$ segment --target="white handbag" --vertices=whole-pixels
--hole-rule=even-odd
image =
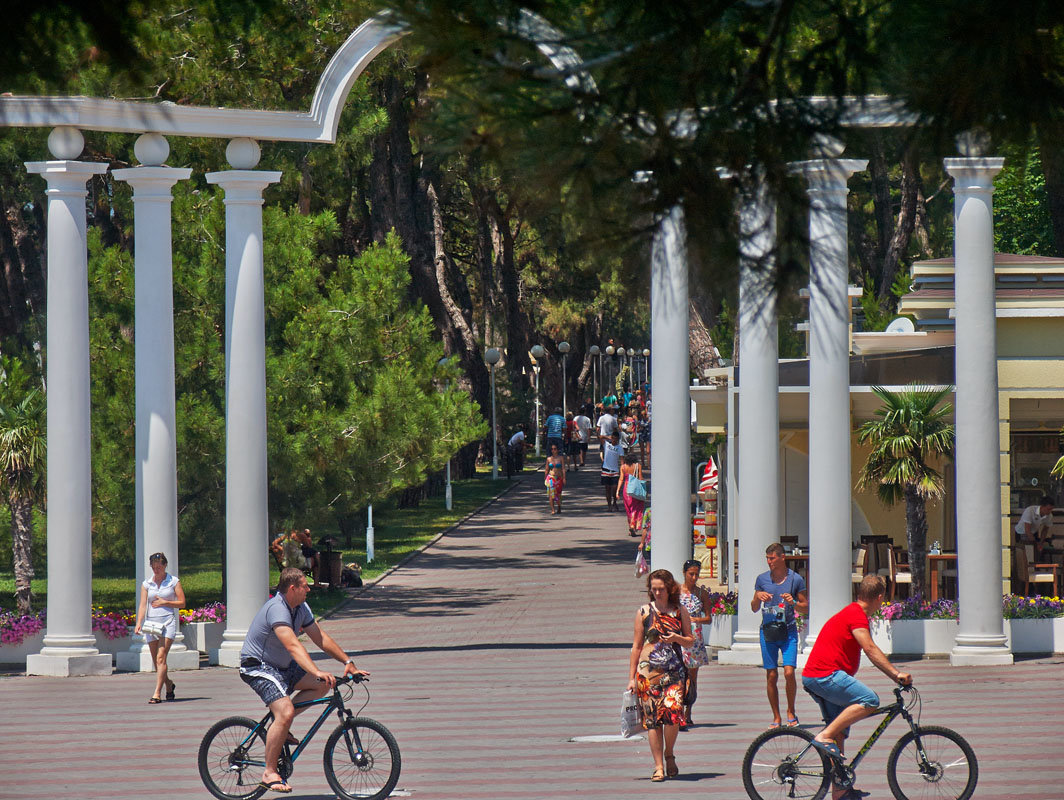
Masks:
[[[160,637],[164,634],[166,627],[164,623],[154,620],[145,619],[141,625],[141,633],[158,637]]]

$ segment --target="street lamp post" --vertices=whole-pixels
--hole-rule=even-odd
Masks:
[[[541,408],[540,397],[540,374],[541,366],[539,362],[545,355],[545,349],[540,345],[536,344],[531,349],[535,379],[535,423],[536,427],[535,434],[535,453],[538,459],[541,455],[541,436],[540,413]]]
[[[488,348],[484,354],[484,362],[489,365],[490,373],[492,404],[492,420],[491,427],[492,449],[492,480],[498,480],[498,439],[496,421],[495,375],[495,367],[501,358],[501,354],[499,350],[495,348]]]
[[[628,348],[627,352],[629,369],[629,383],[630,391],[634,387],[635,381],[635,360],[636,350],[633,348]]]
[[[600,359],[600,348],[596,345],[592,345],[589,349],[589,353],[592,357],[593,375],[593,400],[592,407],[593,411],[592,416],[594,416],[594,409],[599,401],[598,388],[598,366]]]
[[[445,489],[445,507],[447,511],[452,511],[453,499],[451,477],[451,459],[449,458],[446,464]],[[447,356],[439,360],[438,365],[443,366],[447,365],[450,359]],[[445,392],[449,387],[449,380],[445,384]]]
[[[605,391],[605,385],[612,385],[609,380],[609,376],[612,371],[611,367],[615,351],[615,347],[611,344],[604,349],[607,356],[606,369],[606,379],[604,382],[604,391],[603,395],[606,396],[612,392]]]
[[[642,388],[642,384],[648,383],[648,361],[650,354],[650,349],[644,349],[642,355],[643,353],[643,361],[644,365],[643,376],[643,381],[639,388]]]
[[[567,355],[570,350],[570,345],[565,340],[558,344],[558,349],[562,356],[563,378],[563,419],[567,414],[567,386],[566,369]]]

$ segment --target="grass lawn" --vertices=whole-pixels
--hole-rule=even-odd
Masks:
[[[381,574],[468,514],[503,491],[510,484],[502,477],[498,481],[477,478],[453,483],[453,510],[447,513],[443,495],[422,502],[419,508],[398,510],[393,507],[374,508],[375,558],[371,565],[365,562],[365,520],[361,524],[359,537],[352,542],[352,547],[343,549],[343,563],[355,561],[363,565],[363,580],[368,581]],[[107,611],[134,609],[137,598],[133,565],[129,564],[93,570],[93,604]],[[224,600],[221,593],[222,573],[220,560],[197,560],[182,559],[180,578],[186,597],[186,607],[195,608],[210,602]],[[317,615],[334,607],[346,597],[344,591],[331,589],[326,592],[312,592],[308,601]],[[0,572],[0,609],[14,611],[14,576],[8,571]],[[45,608],[47,592],[47,578],[33,580],[34,609]],[[273,586],[279,577],[278,570],[270,558],[270,581]],[[265,541],[262,557],[268,558]]]

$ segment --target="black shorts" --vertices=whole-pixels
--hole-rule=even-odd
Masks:
[[[573,452],[582,452],[586,453],[588,446],[588,442],[573,442]]]
[[[601,482],[603,486],[615,487],[619,478],[619,474],[612,475],[602,474],[601,477]]]

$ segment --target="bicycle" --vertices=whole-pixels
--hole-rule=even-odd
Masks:
[[[848,789],[853,787],[858,765],[891,723],[900,716],[909,724],[910,730],[900,737],[888,756],[887,773],[889,787],[897,800],[933,797],[966,800],[972,796],[979,775],[975,754],[969,744],[955,731],[939,726],[922,726],[919,721],[922,710],[920,695],[913,686],[894,688],[896,702],[872,714],[886,716],[849,763],[838,761],[812,745],[813,733],[799,728],[771,729],[761,734],[752,742],[743,759],[742,772],[744,787],[752,800],[767,800],[784,797],[817,800],[824,797],[832,783]],[[909,711],[918,704],[916,720]],[[902,697],[903,692],[911,695],[907,700]]]
[[[401,768],[400,752],[394,737],[386,727],[373,719],[358,716],[369,703],[369,691],[363,675],[351,675],[338,678],[331,695],[294,704],[297,709],[315,705],[324,705],[322,712],[301,741],[297,745],[284,744],[276,769],[286,782],[292,773],[295,762],[334,709],[340,722],[327,741],[324,750],[324,771],[329,785],[338,796],[347,800],[381,800],[389,795],[397,783]],[[228,717],[214,724],[202,739],[198,755],[198,765],[201,778],[209,792],[220,800],[254,800],[268,790],[259,784],[265,764],[265,733],[274,715],[269,711],[258,723],[247,717]],[[361,683],[366,692],[366,700],[355,714],[345,707],[345,700],[350,700],[354,693],[351,684]],[[342,687],[349,690],[346,697],[340,692]]]

